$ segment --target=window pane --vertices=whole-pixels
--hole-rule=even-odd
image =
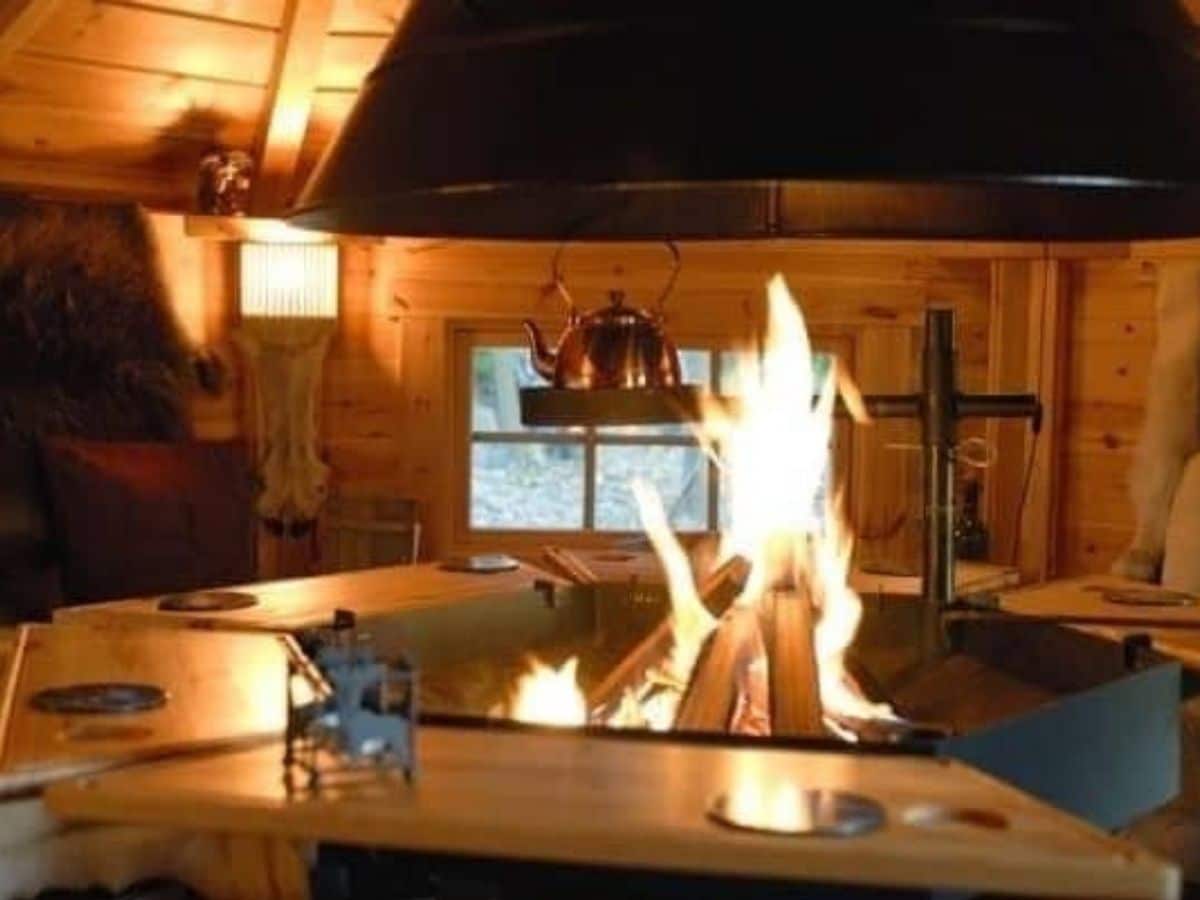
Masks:
[[[682,378],[684,384],[706,387],[711,384],[711,372],[713,353],[706,349],[683,349],[679,351]],[[622,426],[611,426],[598,429],[603,435],[686,435],[691,433],[688,424],[670,424],[668,425]]]
[[[471,413],[472,431],[479,432],[561,432],[566,429],[543,427],[524,427],[520,420],[519,389],[525,387],[545,387],[545,382],[533,369],[528,349],[512,346],[480,346],[472,349],[472,392]]]
[[[706,458],[696,447],[600,445],[597,449],[597,474],[595,527],[599,530],[641,531],[641,523],[629,484],[637,477],[647,480],[657,488],[673,528],[695,532],[707,528],[708,468]]]
[[[584,523],[583,508],[584,457],[582,446],[569,444],[520,444],[491,442],[480,440],[472,444],[470,522],[473,528],[502,529],[581,529]]]

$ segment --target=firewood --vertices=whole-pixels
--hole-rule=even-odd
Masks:
[[[825,735],[819,687],[819,675],[814,642],[814,618],[810,590],[803,582],[794,589],[773,592],[770,597],[766,641],[769,663],[771,722],[773,735],[818,737]]]
[[[707,602],[719,591],[730,583],[737,583],[745,578],[749,567],[748,563],[742,556],[733,556],[728,559],[708,573],[698,584],[698,592],[701,600]]]
[[[728,729],[737,701],[741,673],[751,662],[762,641],[759,613],[752,607],[732,607],[721,619],[706,641],[694,667],[688,687],[679,705],[674,725],[677,730],[694,731],[724,731]]]
[[[656,627],[625,656],[589,694],[589,709],[596,709],[611,703],[627,688],[636,685],[651,668],[665,660],[672,647],[672,619],[668,614]],[[748,563],[741,557],[733,557],[709,573],[699,584],[698,593],[702,602],[707,603],[719,591],[728,584],[744,577]]]
[[[565,548],[547,545],[543,549],[543,556],[550,562],[566,577],[578,584],[585,585],[594,585],[599,583],[599,578],[591,568],[575,553]]]

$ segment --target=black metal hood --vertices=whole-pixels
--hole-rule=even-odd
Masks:
[[[826,235],[899,238],[1114,239],[1200,235],[1200,69],[1192,24],[1173,0],[903,0],[818,4],[674,0],[416,0],[298,202],[292,221],[302,226],[349,233],[517,238],[741,238]]]

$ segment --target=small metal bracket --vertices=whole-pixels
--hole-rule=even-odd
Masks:
[[[545,606],[549,609],[557,609],[560,605],[555,584],[547,579],[538,578],[533,581],[533,589],[541,594]]]
[[[1143,669],[1154,662],[1153,656],[1154,652],[1153,639],[1149,633],[1140,632],[1123,637],[1121,644],[1125,669],[1132,671]]]

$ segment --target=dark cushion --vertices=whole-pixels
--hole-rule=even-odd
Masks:
[[[61,551],[64,594],[69,603],[138,596],[246,582],[254,579],[252,483],[243,447],[230,443],[134,443],[55,438],[44,441],[43,454],[56,538]]]
[[[61,589],[39,456],[36,446],[13,439],[0,439],[0,622],[5,623],[48,618],[61,599]]]
[[[0,567],[46,555],[50,541],[48,517],[41,483],[39,459],[35,447],[13,441],[0,442]]]

